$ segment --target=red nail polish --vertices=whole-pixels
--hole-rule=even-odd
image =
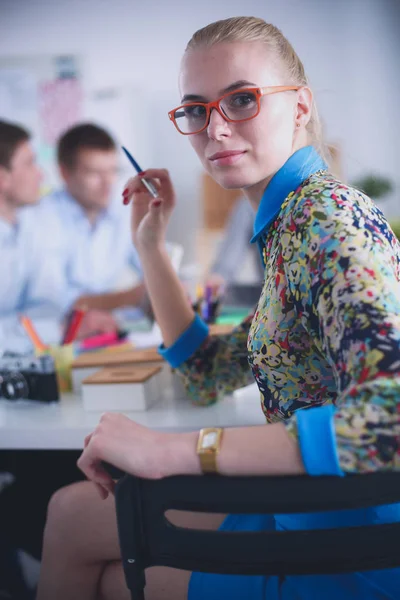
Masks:
[[[146,173],[146,171],[143,171],[137,175],[140,177],[144,177]]]
[[[157,207],[159,207],[162,203],[162,201],[160,200],[154,200],[153,205]]]
[[[125,195],[129,192],[129,188],[128,188],[124,189],[124,190],[122,194]]]
[[[124,197],[123,200],[123,204],[125,205],[129,204],[129,199],[128,197]]]

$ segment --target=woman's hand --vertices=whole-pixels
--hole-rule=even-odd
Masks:
[[[159,433],[138,424],[122,414],[114,413],[105,413],[94,431],[85,438],[84,450],[78,461],[77,465],[89,479],[94,482],[101,496],[105,499],[114,489],[114,481],[101,465],[102,461],[109,463],[127,473],[149,479],[156,479],[181,472],[186,473],[189,467],[189,462],[196,464],[195,442],[189,441],[188,447],[188,434],[171,434]]]
[[[164,169],[150,169],[129,180],[126,185],[123,196],[125,205],[132,199],[132,234],[134,244],[138,251],[164,244],[167,225],[175,205],[175,194],[168,171]],[[152,181],[158,191],[159,197],[154,199],[141,182],[142,177]]]

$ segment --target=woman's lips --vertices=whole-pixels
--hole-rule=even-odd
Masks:
[[[211,156],[209,159],[212,164],[216,166],[227,166],[232,165],[238,162],[242,158],[246,151],[225,151],[223,152],[219,152]]]

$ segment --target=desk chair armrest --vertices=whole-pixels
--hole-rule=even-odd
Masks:
[[[240,514],[304,513],[365,507],[400,501],[400,473],[387,472],[343,477],[311,477],[307,476],[273,477],[176,476],[155,481],[126,476],[120,479],[116,487],[117,515],[121,548],[127,581],[134,581],[135,590],[140,577],[144,587],[144,569],[153,565],[162,565],[191,570],[229,574],[270,575],[341,573],[400,566],[400,523],[318,530],[237,532],[193,530],[177,527],[166,518],[165,513],[169,509]]]

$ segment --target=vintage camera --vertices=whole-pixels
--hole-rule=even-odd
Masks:
[[[31,356],[5,355],[0,358],[0,398],[4,398],[10,400],[27,399],[45,402],[50,402],[59,400],[59,392],[53,356],[45,355],[39,357]]]

